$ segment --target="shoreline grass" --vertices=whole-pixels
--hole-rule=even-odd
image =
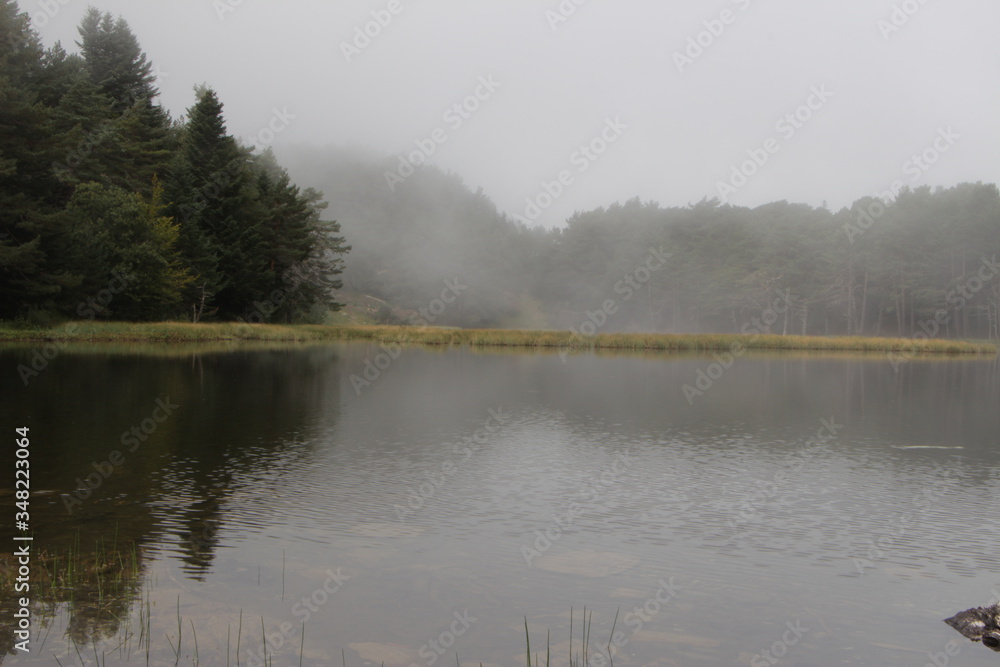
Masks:
[[[147,342],[170,343],[197,342],[312,342],[368,340],[374,342],[438,346],[507,347],[553,349],[572,351],[605,350],[658,351],[720,351],[769,350],[892,352],[910,354],[997,355],[997,344],[984,341],[847,336],[812,336],[765,334],[669,334],[609,333],[586,337],[567,331],[541,330],[470,329],[366,325],[291,325],[269,324],[162,322],[152,323],[103,322],[72,322],[51,328],[18,328],[0,323],[0,342]]]

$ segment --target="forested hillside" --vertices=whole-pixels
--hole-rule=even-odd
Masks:
[[[727,332],[1000,337],[1000,279],[1000,194],[994,184],[963,184],[950,188],[898,188],[884,199],[864,197],[840,212],[782,201],[750,209],[707,200],[679,208],[634,200],[575,214],[559,229],[528,228],[501,213],[482,189],[472,192],[459,177],[428,166],[390,184],[386,177],[398,160],[357,149],[300,147],[281,151],[288,173],[269,151],[253,153],[227,132],[222,101],[210,87],[197,87],[185,117],[174,120],[157,104],[155,71],[126,22],[90,8],[80,26],[76,54],[58,44],[45,48],[15,1],[0,1],[0,318],[45,322],[69,318],[285,321],[325,321],[341,287],[380,305],[369,312],[378,322],[486,327],[558,328],[579,331]]]
[[[463,326],[519,326],[608,331],[708,332],[761,331],[802,334],[915,335],[996,338],[999,327],[1000,194],[993,184],[964,184],[948,189],[902,188],[894,198],[866,197],[837,212],[781,201],[750,209],[705,200],[685,207],[665,208],[654,202],[630,201],[574,215],[564,227],[550,230],[530,229],[501,214],[485,194],[469,190],[458,177],[427,166],[390,191],[383,177],[394,161],[361,151],[328,147],[290,150],[283,157],[297,180],[324,191],[354,250],[343,275],[347,286],[395,305],[381,314],[386,321],[423,321],[417,314],[439,299],[447,279],[468,287],[434,322]],[[670,256],[662,267],[649,271],[651,249]]]
[[[318,192],[298,189],[269,153],[253,154],[227,133],[221,103],[210,88],[198,88],[186,119],[174,122],[158,104],[154,70],[125,21],[90,8],[79,27],[79,53],[69,53],[58,43],[46,50],[15,1],[0,0],[0,203],[0,317],[44,321],[62,317],[138,320],[209,317],[261,321],[321,318],[326,309],[336,309],[334,294],[345,248],[336,223],[320,220],[324,205]]]

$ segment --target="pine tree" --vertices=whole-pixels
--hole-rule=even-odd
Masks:
[[[114,19],[110,13],[103,13],[90,6],[78,29],[81,39],[77,44],[80,48],[92,80],[101,90],[113,100],[114,111],[120,114],[138,102],[150,104],[158,94],[153,68],[128,25],[122,18]]]
[[[237,284],[236,277],[248,258],[247,247],[257,244],[251,219],[253,190],[248,152],[227,134],[220,101],[210,88],[197,88],[197,102],[189,109],[187,122],[181,136],[180,148],[171,166],[166,192],[169,203],[168,212],[180,225],[180,248],[195,277],[189,300],[194,308],[207,293],[222,317],[234,317],[243,312],[245,285]]]
[[[175,146],[175,136],[171,131],[169,115],[154,101],[158,94],[152,65],[141,48],[137,38],[123,18],[114,19],[110,13],[102,14],[91,6],[78,29],[81,39],[77,44],[81,49],[85,67],[91,82],[106,100],[106,113],[99,126],[90,130],[86,140],[105,148],[99,159],[104,168],[101,181],[151,196],[149,189],[154,176],[164,171]]]
[[[321,211],[327,206],[319,192],[309,189],[303,192],[291,182],[287,172],[279,166],[270,150],[257,157],[259,205],[263,212],[263,220],[260,226],[267,274],[264,280],[277,295],[265,302],[274,310],[268,313],[256,311],[264,319],[290,321],[307,317],[313,305],[337,311],[341,305],[334,300],[333,291],[342,287],[341,282],[334,277],[343,271],[342,255],[350,250],[339,233],[339,224],[321,220]]]
[[[0,318],[22,316],[38,310],[81,316],[94,293],[104,293],[112,276],[129,276],[127,287],[96,315],[137,319],[172,316],[192,308],[197,318],[207,305],[225,319],[247,315],[275,294],[288,294],[277,307],[265,306],[267,319],[297,317],[318,300],[327,301],[335,281],[315,281],[312,273],[321,268],[327,277],[340,272],[340,254],[346,251],[335,224],[320,222],[321,199],[315,191],[300,192],[270,155],[255,157],[227,133],[221,104],[212,89],[200,88],[185,126],[172,127],[168,115],[154,102],[157,95],[152,67],[126,22],[90,8],[79,27],[81,55],[68,54],[58,43],[46,51],[14,0],[0,0],[0,203]]]
[[[139,195],[114,186],[89,183],[78,186],[64,214],[72,223],[74,236],[80,251],[77,261],[83,262],[79,270],[87,275],[82,290],[85,296],[104,295],[105,299],[92,306],[91,299],[84,299],[97,317],[133,320],[145,320],[166,317],[174,312],[190,279],[175,247],[179,231],[171,219],[162,215],[161,190],[157,184],[153,184],[154,199],[146,202]]]
[[[52,141],[58,148],[58,157],[52,164],[54,175],[59,179],[61,196],[65,202],[69,199],[78,184],[90,182],[101,182],[126,187],[126,183],[116,177],[121,170],[116,166],[120,159],[120,146],[122,138],[115,125],[110,98],[91,82],[84,62],[78,58],[64,57],[56,51],[51,58],[54,68],[61,71],[62,76],[49,82],[50,95],[56,100],[52,113]]]
[[[338,311],[344,306],[336,300],[336,291],[343,287],[342,280],[337,277],[343,273],[345,265],[343,256],[350,252],[351,246],[347,245],[338,222],[321,219],[321,212],[328,206],[320,192],[308,187],[302,194],[303,200],[307,202],[312,212],[311,218],[312,224],[310,233],[313,243],[310,255],[302,264],[303,273],[308,276],[307,285],[300,292],[299,308],[298,315],[304,315],[303,307],[317,305],[332,311]]]
[[[51,112],[39,99],[38,88],[44,77],[43,49],[26,13],[20,13],[16,2],[0,0],[0,101],[0,196],[0,317],[23,315],[31,308],[52,305],[65,287],[73,285],[76,280],[58,263],[66,231],[50,215],[57,211],[59,184],[52,174],[51,164],[58,154],[52,139]]]

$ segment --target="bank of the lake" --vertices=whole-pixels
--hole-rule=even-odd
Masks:
[[[198,342],[231,341],[304,342],[367,340],[382,343],[434,345],[464,345],[486,347],[516,347],[569,350],[733,351],[754,350],[790,350],[892,352],[902,354],[949,354],[996,355],[998,346],[988,341],[845,336],[832,337],[766,334],[668,334],[612,333],[582,336],[569,331],[441,328],[433,327],[293,325],[268,324],[159,322],[155,323],[99,322],[69,322],[52,328],[21,327],[0,323],[0,341],[21,342]]]

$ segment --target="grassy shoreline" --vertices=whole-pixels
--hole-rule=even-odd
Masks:
[[[517,347],[570,350],[704,351],[783,350],[885,352],[910,354],[997,355],[997,347],[994,343],[956,340],[844,336],[806,336],[751,334],[655,334],[609,333],[586,337],[566,331],[532,330],[466,329],[423,327],[353,325],[349,326],[163,322],[155,323],[98,322],[73,322],[51,328],[17,328],[0,323],[0,342],[164,342],[171,343],[228,341],[307,342],[367,340],[375,342],[442,346],[463,345],[482,347]]]

